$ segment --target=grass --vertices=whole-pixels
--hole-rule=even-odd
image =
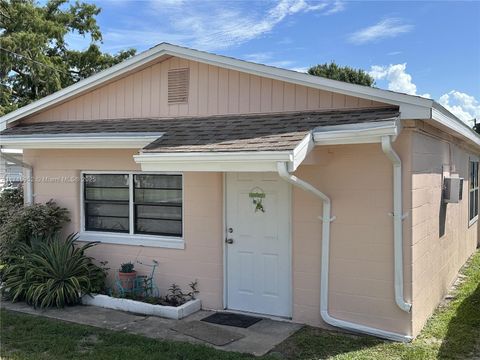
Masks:
[[[305,327],[275,349],[272,354],[261,358],[262,360],[283,358],[284,359],[386,359],[426,360],[433,359],[467,359],[480,358],[480,252],[477,252],[462,272],[465,276],[464,282],[456,289],[454,299],[447,305],[438,309],[429,321],[419,337],[410,344],[393,343],[366,336],[356,336],[326,331],[310,327]],[[237,360],[255,358],[244,354],[223,352],[205,346],[151,339],[140,336],[79,325],[2,310],[1,315],[0,359],[7,359],[173,359],[191,360],[202,359]]]

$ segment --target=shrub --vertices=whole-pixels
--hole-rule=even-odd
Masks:
[[[24,203],[23,196],[23,192],[22,188],[4,188],[0,193],[0,227],[2,227],[5,222],[9,219],[11,215],[22,208]]]
[[[119,272],[126,273],[133,273],[134,271],[134,264],[130,262],[129,263],[125,263],[121,264],[119,271]]]
[[[100,282],[105,280],[104,269],[97,266],[92,262],[92,258],[85,255],[85,251],[97,243],[88,243],[79,247],[74,246],[77,238],[76,234],[71,234],[64,241],[58,237],[47,239],[31,245],[20,244],[18,253],[12,256],[13,260],[4,272],[4,283],[5,295],[12,301],[24,300],[35,307],[61,307],[78,303],[83,295],[91,294],[95,288],[105,287]]]
[[[14,205],[11,206],[7,217],[0,227],[0,257],[4,260],[14,254],[20,244],[31,245],[32,238],[48,239],[54,237],[70,219],[68,210],[59,206],[52,200],[44,204],[36,204],[23,207],[24,206],[17,207]],[[6,196],[6,203],[15,203]]]

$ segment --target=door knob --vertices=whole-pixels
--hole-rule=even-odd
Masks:
[[[224,241],[228,244],[233,244],[234,240],[230,238],[229,240],[228,238]]]

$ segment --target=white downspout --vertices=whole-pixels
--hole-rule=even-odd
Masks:
[[[410,312],[412,305],[404,300],[403,258],[403,222],[404,218],[402,200],[402,166],[401,159],[392,147],[390,136],[383,136],[381,140],[382,148],[383,151],[393,164],[393,208],[394,230],[394,273],[395,301],[399,308],[406,312]]]
[[[1,157],[2,157],[6,160],[20,166],[25,169],[26,175],[27,184],[26,184],[24,197],[26,206],[27,205],[32,205],[33,203],[33,177],[32,179],[33,170],[32,166],[21,161],[5,153],[1,152],[0,153]]]
[[[350,331],[363,333],[387,339],[398,341],[407,342],[412,339],[410,336],[391,332],[350,322],[332,317],[328,312],[329,284],[328,285],[329,277],[330,233],[330,223],[336,218],[331,216],[331,201],[328,196],[310,184],[289,173],[287,162],[277,162],[277,169],[279,176],[288,182],[306,191],[310,192],[321,199],[323,203],[323,214],[322,218],[323,223],[322,230],[321,278],[320,287],[320,313],[323,320],[330,325]]]

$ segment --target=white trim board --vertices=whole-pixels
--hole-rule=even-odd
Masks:
[[[213,152],[207,153],[203,152],[193,153],[145,153],[138,155],[134,155],[135,162],[141,165],[142,171],[209,171],[232,172],[263,172],[276,171],[276,164],[278,161],[289,162],[293,166],[295,155],[295,151],[255,151],[247,152]]]
[[[2,148],[19,149],[79,149],[120,148],[129,148],[140,149],[159,138],[164,134],[162,133],[80,133],[76,134],[66,134],[20,135],[0,135],[0,143]]]
[[[391,119],[393,120],[355,124],[349,124],[329,126],[319,127],[314,130],[313,135],[314,141],[316,145],[328,145],[349,144],[372,143],[380,143],[383,136],[390,136],[394,139],[398,136],[401,131],[401,124],[399,119]]]

